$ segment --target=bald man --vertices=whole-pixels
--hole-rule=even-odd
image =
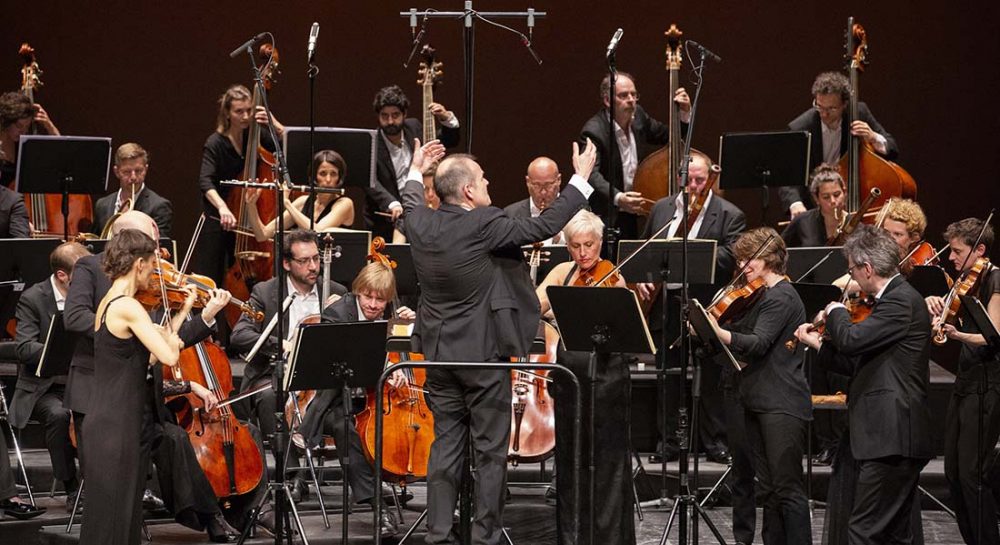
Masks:
[[[504,211],[507,216],[513,218],[522,218],[537,217],[559,196],[561,184],[561,176],[557,163],[548,157],[540,156],[529,163],[525,179],[529,197],[507,206]],[[550,239],[542,242],[547,245],[563,243],[561,231]]]

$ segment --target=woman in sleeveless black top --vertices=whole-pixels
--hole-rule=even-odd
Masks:
[[[95,379],[103,386],[103,395],[96,399],[84,422],[86,435],[102,440],[83,442],[84,456],[88,461],[86,488],[88,507],[84,514],[80,540],[81,544],[139,544],[142,510],[142,498],[147,460],[142,460],[140,442],[144,404],[154,404],[152,391],[147,382],[148,367],[153,361],[175,366],[183,343],[177,335],[158,328],[152,323],[146,311],[133,296],[148,283],[155,264],[155,242],[140,231],[127,229],[117,234],[105,250],[103,268],[114,283],[97,308],[95,328],[95,353],[101,355],[95,369]],[[193,290],[183,308],[172,320],[173,331],[179,326],[194,300]]]
[[[317,193],[315,201],[311,195],[303,195],[291,201],[286,191],[284,220],[286,229],[300,228],[321,232],[333,227],[350,226],[354,221],[354,205],[350,198],[329,193]],[[317,187],[324,188],[337,188],[342,186],[346,176],[346,164],[340,154],[331,150],[321,150],[314,155],[312,165]],[[277,225],[277,218],[264,225],[257,212],[255,204],[262,190],[258,189],[245,191],[247,203],[251,205],[246,207],[255,236],[258,241],[270,240],[274,235]]]
[[[563,544],[588,544],[590,522],[588,501],[589,481],[588,459],[590,443],[594,442],[595,478],[594,543],[631,545],[635,543],[633,514],[634,500],[631,485],[630,441],[629,434],[630,377],[627,358],[617,354],[598,354],[596,399],[592,400],[588,371],[590,353],[565,351],[560,348],[557,358],[558,363],[566,366],[578,377],[583,396],[581,431],[582,466],[578,476],[581,505],[575,505],[573,499],[573,422],[576,408],[573,388],[566,378],[556,373],[551,389],[556,405],[557,542]],[[581,211],[566,225],[563,232],[572,261],[556,265],[537,288],[543,316],[552,318],[551,307],[545,289],[550,285],[573,285],[582,272],[589,271],[600,262],[603,227],[601,219],[589,211]],[[597,407],[592,436],[589,419],[591,402]],[[573,528],[574,512],[579,514],[580,528]],[[624,287],[626,281],[622,278],[615,287]]]

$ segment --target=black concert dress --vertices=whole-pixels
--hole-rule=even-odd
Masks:
[[[126,339],[118,338],[109,331],[104,320],[108,308],[123,295],[109,301],[101,318],[101,325],[95,334],[95,352],[99,359],[95,368],[95,381],[102,385],[103,395],[96,397],[84,423],[87,436],[101,439],[84,442],[85,458],[88,462],[85,482],[87,507],[84,513],[80,539],[80,544],[109,545],[139,545],[142,514],[142,499],[145,482],[145,469],[142,459],[140,443],[144,405],[152,402],[146,379],[150,353],[135,335]]]

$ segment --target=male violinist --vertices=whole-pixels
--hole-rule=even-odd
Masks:
[[[920,205],[909,199],[893,199],[890,204],[883,205],[889,208],[883,221],[882,226],[892,237],[899,247],[901,262],[900,268],[904,274],[909,275],[913,266],[910,261],[911,254],[923,239],[927,223],[927,219]]]
[[[504,212],[511,218],[536,217],[558,197],[561,184],[561,174],[555,161],[547,157],[541,156],[531,161],[528,166],[525,181],[529,197],[505,207]],[[560,232],[549,239],[542,242],[546,245],[564,243]]]
[[[898,271],[899,254],[897,245],[886,231],[863,225],[847,239],[843,249],[851,278],[867,293],[874,294],[876,301],[868,318],[853,324],[846,307],[839,302],[830,303],[820,317],[825,317],[827,340],[808,323],[799,326],[794,334],[799,341],[817,351],[818,362],[834,371],[851,377],[848,398],[850,451],[857,463],[857,474],[848,530],[850,543],[909,543],[912,538],[911,515],[920,472],[933,455],[931,436],[931,417],[928,403],[930,318],[922,298]]]
[[[115,151],[113,171],[120,184],[118,191],[98,199],[94,204],[94,215],[93,232],[100,235],[107,222],[117,213],[127,209],[142,211],[153,218],[162,237],[170,237],[172,222],[172,204],[144,184],[149,170],[149,155],[138,143],[125,143]]]
[[[688,294],[707,305],[716,290],[732,277],[736,265],[731,246],[746,228],[745,214],[737,207],[709,189],[707,197],[688,234],[689,238],[717,240],[715,274],[716,286],[692,285]],[[730,458],[727,446],[721,392],[718,387],[720,368],[714,365],[703,366],[702,398],[700,426],[701,444],[710,461],[728,463]],[[641,238],[649,238],[668,223],[672,222],[661,238],[670,238],[682,235],[683,195],[679,192],[659,200],[653,208]],[[676,339],[680,333],[679,307],[680,285],[671,284],[666,287],[671,310],[663,323],[661,296],[657,296],[651,308],[648,325],[656,343],[662,342],[662,331],[666,326],[669,340]],[[651,462],[658,463],[663,455],[669,460],[677,458],[677,408],[676,403],[677,377],[669,375],[667,379],[667,401],[666,414],[657,417],[666,418],[667,433],[656,453],[650,457]],[[688,171],[688,184],[684,189],[692,199],[704,191],[710,182],[713,164],[709,156],[693,150]],[[681,349],[664,350],[660,347],[665,359],[658,358],[658,366],[676,367],[680,365]],[[638,285],[640,296],[647,299],[655,295],[655,284],[646,282]]]
[[[639,98],[634,76],[620,70],[617,75],[614,93],[612,92],[609,75],[603,78],[599,90],[603,108],[586,122],[581,132],[580,142],[589,140],[595,143],[598,154],[597,163],[588,181],[596,189],[590,200],[591,209],[602,218],[610,205],[618,209],[616,228],[620,228],[620,239],[634,239],[638,232],[638,216],[643,213],[642,206],[646,199],[639,192],[633,191],[633,183],[638,166],[643,158],[652,150],[651,146],[659,147],[669,143],[670,131],[668,126],[654,119],[638,104]],[[678,88],[673,100],[679,105],[682,137],[686,132],[691,106],[689,97],[684,88]],[[613,96],[614,102],[615,126],[615,143],[610,142],[610,126],[608,110]]]
[[[949,485],[961,535],[967,544],[1000,543],[997,522],[996,482],[989,477],[994,471],[992,454],[1000,433],[1000,369],[997,363],[997,349],[989,346],[969,318],[954,325],[947,323],[940,326],[947,338],[962,343],[953,393],[949,404],[945,436],[945,475]],[[943,234],[950,248],[949,259],[959,275],[959,281],[972,271],[978,260],[984,259],[994,240],[993,227],[976,218],[967,218],[949,225]],[[1000,274],[994,266],[987,265],[982,271],[976,288],[969,293],[981,301],[993,323],[1000,326]],[[926,298],[928,308],[937,324],[944,310],[944,298],[931,296]],[[981,416],[982,435],[978,434]],[[977,508],[981,499],[982,510]]]
[[[851,92],[850,82],[846,76],[837,72],[824,72],[817,76],[812,86],[812,108],[802,113],[788,124],[788,129],[794,131],[808,131],[811,135],[810,170],[814,169],[821,163],[836,165],[849,148],[851,135],[859,137],[872,146],[877,153],[891,160],[899,153],[894,138],[880,125],[864,102],[858,102],[858,119],[851,123],[848,108]],[[792,219],[813,206],[807,186],[780,187],[779,193],[783,209],[787,209]]]

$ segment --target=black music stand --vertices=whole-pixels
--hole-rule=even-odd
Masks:
[[[842,247],[824,247],[808,247],[788,248],[787,271],[788,276],[795,282],[804,282],[821,284],[825,283],[829,284],[846,274],[847,264],[846,258],[841,251]]]
[[[721,365],[730,365],[740,372],[747,365],[735,359],[728,347],[721,341],[711,324],[705,309],[697,299],[692,299],[692,305],[695,310],[689,314],[692,327],[699,338],[702,342],[707,356]]]
[[[413,296],[419,295],[419,282],[416,273],[410,246],[407,242],[402,244],[387,244],[382,252],[397,264],[394,270],[397,292],[400,297]]]
[[[295,337],[295,346],[290,357],[284,385],[286,391],[318,390],[340,388],[344,414],[344,434],[336,439],[345,453],[342,464],[344,482],[342,492],[343,510],[341,543],[348,543],[348,524],[347,517],[350,513],[348,487],[350,471],[348,429],[353,429],[350,390],[354,388],[373,389],[377,383],[383,368],[374,362],[385,362],[385,343],[387,321],[362,321],[362,322],[306,324],[300,325]],[[379,495],[380,489],[373,492]]]
[[[722,169],[719,185],[721,189],[761,188],[762,200],[762,217],[766,219],[770,199],[769,188],[784,186],[802,186],[808,184],[811,134],[807,131],[779,131],[765,132],[725,133],[720,140],[720,165]]]
[[[15,190],[24,193],[62,194],[62,213],[64,221],[63,240],[69,240],[68,224],[69,206],[69,194],[103,195],[106,191],[111,157],[111,138],[97,137],[24,135],[19,140],[18,159],[15,179],[17,180]]]
[[[907,280],[923,297],[934,296],[943,296],[947,294],[950,288],[946,274],[942,268],[935,266],[914,266],[912,271]]]
[[[54,238],[41,238],[37,239],[0,239],[0,279],[9,280],[18,280],[25,283],[25,288],[33,284],[46,279],[52,274],[49,262],[49,256],[62,241]]]
[[[627,282],[657,282],[664,281],[672,283],[682,282],[681,253],[681,239],[657,239],[652,241],[622,267],[621,271]],[[688,239],[688,258],[691,271],[696,273],[694,279],[688,279],[691,284],[713,284],[715,274],[717,240]],[[618,251],[619,261],[628,256],[632,256],[645,241],[637,240],[621,240]],[[664,273],[670,277],[665,279]]]
[[[62,311],[57,311],[48,325],[40,359],[34,373],[36,377],[45,378],[68,374],[75,346],[72,337],[65,329]]]
[[[564,349],[590,353],[588,376],[591,383],[589,421],[589,481],[588,485],[589,533],[588,543],[594,544],[595,496],[595,456],[594,452],[595,432],[597,369],[598,354],[624,353],[655,354],[656,348],[648,329],[636,294],[627,288],[597,288],[566,286],[550,286],[546,289]]]
[[[961,302],[969,317],[975,325],[977,330],[983,335],[988,345],[995,350],[1000,351],[1000,333],[980,301],[976,297],[965,295],[960,295]]]
[[[330,279],[349,286],[355,277],[366,264],[371,244],[371,232],[338,228],[334,228],[320,233],[321,240],[328,232],[333,238],[333,254],[335,258],[330,265]]]
[[[369,188],[375,183],[376,171],[376,159],[377,131],[368,129],[324,127],[315,127],[315,150],[334,150],[342,156],[347,167],[346,176],[341,172],[341,183],[346,187]],[[284,147],[289,165],[289,175],[294,184],[310,185],[309,170],[312,159],[310,149],[310,127],[287,127],[283,135]]]

